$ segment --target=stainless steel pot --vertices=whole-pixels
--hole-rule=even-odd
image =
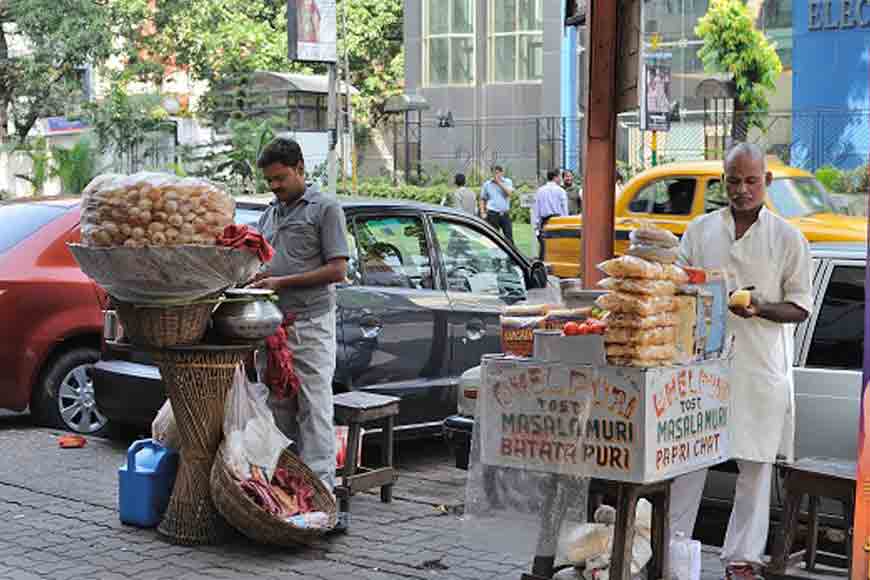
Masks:
[[[219,304],[212,315],[212,320],[216,331],[225,338],[232,340],[257,341],[262,340],[274,334],[282,322],[284,317],[274,300],[275,293],[270,290],[242,288],[225,291],[226,299]]]

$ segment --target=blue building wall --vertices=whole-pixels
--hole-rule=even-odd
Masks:
[[[855,0],[809,1],[797,0],[793,3],[793,71],[791,164],[813,169],[829,164],[844,168],[852,168],[867,163],[870,155],[870,2]],[[849,11],[843,14],[844,5]]]

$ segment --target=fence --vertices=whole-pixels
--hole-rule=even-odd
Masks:
[[[581,145],[585,136],[584,118],[542,117],[479,121],[457,121],[450,127],[443,127],[432,121],[424,121],[409,132],[410,142],[406,150],[404,128],[398,120],[390,126],[394,176],[401,180],[405,174],[405,150],[410,151],[409,170],[411,181],[442,180],[458,171],[473,176],[486,176],[493,164],[503,165],[515,180],[537,182],[542,180],[547,170],[553,167],[571,167],[583,174]],[[870,156],[870,110],[820,110],[816,111],[771,111],[764,119],[764,131],[754,128],[745,136],[748,141],[757,143],[790,165],[812,171],[827,165],[848,170],[867,163]],[[657,162],[721,159],[723,144],[730,143],[733,119],[730,113],[717,123],[702,112],[686,112],[673,120],[669,133],[658,133]],[[637,113],[620,115],[617,125],[617,159],[636,171],[652,166],[651,133],[640,131]]]

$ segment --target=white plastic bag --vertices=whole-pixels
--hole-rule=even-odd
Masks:
[[[233,385],[226,402],[224,424],[224,457],[228,466],[241,481],[251,477],[250,465],[255,465],[265,472],[267,482],[270,481],[278,462],[281,452],[292,443],[276,426],[273,415],[267,404],[268,388],[261,383],[250,382],[246,377],[243,366],[239,365],[236,370]]]
[[[180,445],[177,427],[170,400],[168,398],[159,411],[156,417],[152,423],[152,438],[163,446],[169,449],[176,450],[180,450]]]

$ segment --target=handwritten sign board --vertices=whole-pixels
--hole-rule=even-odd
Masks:
[[[684,366],[647,369],[580,365],[505,358],[484,358],[480,399],[481,459],[484,464],[515,467],[619,481],[646,483],[663,480],[725,461],[729,458],[729,436],[730,392],[727,361],[706,361]]]

